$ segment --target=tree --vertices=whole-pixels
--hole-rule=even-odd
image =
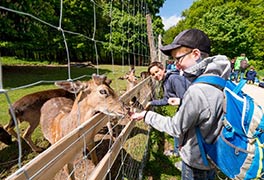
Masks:
[[[264,19],[263,15],[264,7],[264,0],[198,0],[193,3],[191,7],[182,13],[183,19],[174,27],[165,32],[164,38],[165,43],[169,43],[173,40],[171,36],[175,37],[182,30],[190,28],[199,28],[207,33],[212,43],[212,51],[211,55],[218,54],[224,54],[230,57],[236,56],[243,52],[246,53],[248,58],[256,60],[263,61],[263,45],[264,31],[263,27]]]
[[[33,0],[19,0],[13,3],[8,0],[1,0],[0,15],[1,19],[0,24],[0,54],[6,56],[16,56],[22,58],[26,58],[61,62],[65,63],[67,59],[65,41],[67,44],[70,59],[74,61],[84,61],[91,60],[94,62],[98,55],[101,61],[108,64],[111,57],[109,53],[114,53],[115,57],[119,58],[125,53],[128,57],[133,56],[135,60],[135,54],[141,54],[149,52],[146,39],[146,22],[145,17],[146,13],[150,13],[154,17],[156,30],[154,30],[155,34],[162,31],[162,23],[159,17],[155,19],[155,15],[165,0],[143,0],[145,1],[135,0],[124,1],[118,0],[111,3],[105,0],[93,1],[86,1],[82,0],[78,1],[64,0],[62,6],[62,11],[60,1],[52,0],[47,1],[41,0],[31,1]]]

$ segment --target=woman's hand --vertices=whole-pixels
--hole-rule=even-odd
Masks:
[[[180,103],[181,99],[179,98],[169,98],[168,100],[168,104],[176,106],[176,105],[180,105]]]

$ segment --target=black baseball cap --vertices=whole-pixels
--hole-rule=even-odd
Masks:
[[[198,29],[189,29],[181,32],[177,35],[172,43],[168,45],[161,47],[160,49],[165,55],[170,56],[171,56],[171,52],[172,50],[183,46],[184,47],[188,47],[194,49],[196,48],[203,52],[210,53],[210,41],[207,35],[202,31]]]

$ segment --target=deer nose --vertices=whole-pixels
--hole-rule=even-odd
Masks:
[[[123,102],[123,107],[125,111],[129,111],[130,110],[130,106],[124,103]]]
[[[127,104],[122,101],[121,101],[123,109],[124,112],[127,113],[131,110],[130,109],[131,106]]]

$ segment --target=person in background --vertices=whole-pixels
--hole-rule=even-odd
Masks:
[[[230,62],[231,64],[231,71],[229,79],[232,81],[236,79],[235,70],[234,69],[236,58],[235,56],[234,58],[232,58]]]
[[[162,63],[155,61],[157,62],[153,62],[149,65],[148,70],[149,74],[158,82],[162,82],[163,94],[163,98],[150,101],[147,103],[146,108],[147,109],[151,106],[160,106],[169,105],[168,100],[171,97],[177,98],[175,101],[170,103],[172,105],[180,105],[180,99],[182,99],[186,90],[189,87],[190,83],[184,76],[179,75],[179,71],[175,69],[174,71],[166,71]],[[174,150],[165,151],[164,154],[168,156],[172,155],[177,157],[179,156],[178,145],[178,139],[174,137]]]
[[[169,59],[167,66],[166,65],[166,70],[169,71],[171,70],[172,63]]]
[[[234,69],[236,78],[235,76],[236,83],[237,82],[239,82],[239,80],[244,78],[244,74],[247,68],[248,64],[248,58],[247,58],[245,53],[240,53],[242,54],[238,57],[236,59]]]
[[[250,68],[246,73],[246,77],[247,83],[252,84],[256,83],[255,82],[255,78],[256,80],[257,73],[254,68],[254,66],[250,66]]]
[[[218,136],[222,127],[223,102],[224,98],[222,90],[205,83],[192,83],[185,93],[178,111],[176,113],[174,117],[165,117],[155,112],[146,110],[137,113],[131,114],[131,120],[140,120],[144,119],[145,123],[150,125],[158,130],[179,138],[179,151],[182,162],[182,180],[214,180],[216,176],[215,168],[213,164],[206,166],[202,159],[196,136],[196,128],[200,128],[203,139],[208,143],[212,143]],[[164,54],[172,56],[177,62],[177,67],[183,71],[185,77],[192,82],[198,77],[204,75],[210,75],[219,76],[228,80],[231,69],[230,66],[230,62],[226,56],[220,55],[209,57],[210,49],[210,41],[207,35],[202,31],[198,29],[189,29],[183,31],[177,35],[172,43],[166,46],[160,48]]]
[[[173,63],[175,62],[172,62],[171,67],[171,71],[178,71],[175,64]]]

